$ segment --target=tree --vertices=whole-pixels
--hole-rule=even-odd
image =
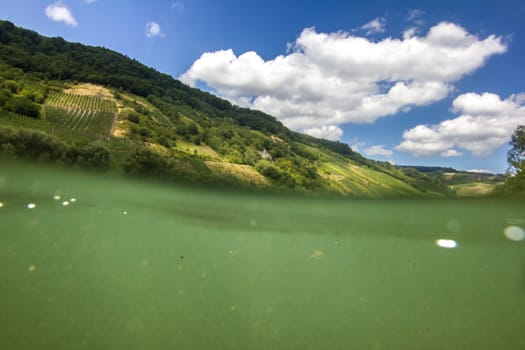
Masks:
[[[169,168],[170,166],[169,161],[153,151],[145,147],[141,147],[132,151],[125,161],[123,165],[124,172],[129,175],[136,176],[143,176],[159,178],[163,178],[167,177]]]
[[[504,187],[505,192],[512,194],[518,194],[525,195],[525,125],[519,125],[513,135],[510,142],[511,148],[508,153],[507,158],[509,165],[508,173],[509,175]]]
[[[14,98],[6,102],[5,107],[7,110],[15,113],[37,119],[40,117],[40,107],[29,99],[25,97],[14,97]]]
[[[519,125],[513,135],[512,135],[510,143],[511,147],[507,155],[507,159],[509,166],[508,173],[515,176],[524,171],[525,169],[525,125]]]

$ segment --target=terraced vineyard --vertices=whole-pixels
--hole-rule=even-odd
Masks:
[[[109,136],[115,115],[118,111],[116,104],[113,101],[93,96],[89,96],[60,93],[50,96],[46,102],[45,109],[46,119],[51,123],[53,131],[59,134],[66,134],[71,133],[80,134],[89,138],[97,138]]]

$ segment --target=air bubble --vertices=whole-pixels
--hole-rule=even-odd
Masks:
[[[525,240],[525,230],[518,226],[509,226],[504,229],[504,234],[509,240],[516,241],[520,241]]]

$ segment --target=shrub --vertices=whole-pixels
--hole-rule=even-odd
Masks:
[[[11,93],[10,91],[5,89],[1,89],[0,92],[0,107],[4,106],[5,103],[9,101],[12,97]]]
[[[10,80],[5,80],[2,85],[6,88],[12,93],[15,94],[19,92],[20,90],[20,86],[16,81]]]
[[[255,167],[257,171],[263,175],[268,177],[274,180],[280,180],[282,177],[282,171],[267,160],[261,160],[259,161],[258,161]]]
[[[15,97],[6,102],[5,107],[7,110],[15,113],[37,119],[40,117],[40,107],[29,99],[25,97]]]
[[[128,121],[132,122],[137,124],[140,123],[140,118],[138,113],[133,112],[129,112],[127,116]]]
[[[123,165],[124,172],[129,175],[155,177],[165,177],[169,166],[168,161],[158,154],[145,147],[141,147],[136,149],[128,156]]]
[[[41,159],[58,160],[62,161],[67,160],[67,155],[68,145],[61,141],[57,138],[40,131],[24,129],[16,129],[9,127],[0,127],[0,144],[11,144],[13,148],[9,147],[11,155],[19,157],[37,160]]]
[[[81,148],[80,154],[78,158],[76,163],[80,166],[87,169],[94,170],[105,170],[109,169],[111,157],[110,151],[103,144],[98,141],[95,141]]]

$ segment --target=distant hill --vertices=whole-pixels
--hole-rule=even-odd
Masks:
[[[4,157],[27,158],[87,168],[114,169],[135,176],[276,190],[311,192],[330,192],[354,196],[447,195],[451,192],[437,179],[414,169],[406,169],[367,159],[344,143],[325,140],[291,131],[273,117],[262,112],[239,107],[206,92],[192,88],[169,76],[116,52],[103,48],[68,42],[61,38],[49,38],[0,20],[0,127],[0,154]]]
[[[403,165],[399,165],[400,168],[405,168],[403,169],[411,168],[423,173],[429,173],[448,172],[458,172],[457,170],[451,167],[428,166],[417,166]]]
[[[497,187],[501,185],[505,182],[506,178],[505,174],[496,174],[485,172],[480,172],[457,170],[450,167],[416,166],[399,166],[407,171],[409,169],[414,169],[429,176],[446,185],[459,196],[476,196],[489,194],[495,191]]]

